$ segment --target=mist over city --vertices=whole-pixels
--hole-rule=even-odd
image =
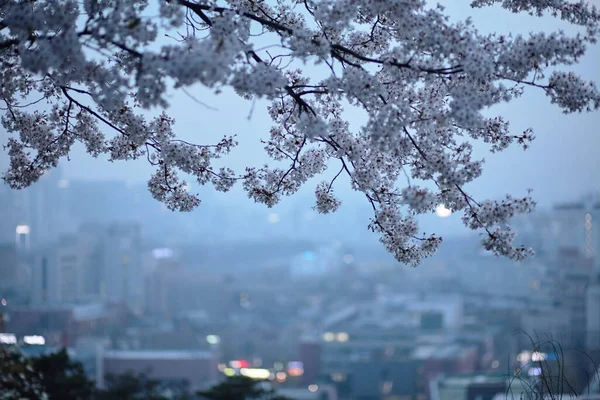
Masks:
[[[600,93],[596,87],[600,79],[600,13],[591,1],[476,1],[438,6],[428,1],[223,1],[124,2],[10,1],[0,2],[0,254],[0,399],[154,400],[518,400],[600,400]]]

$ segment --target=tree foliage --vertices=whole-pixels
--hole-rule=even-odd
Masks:
[[[97,389],[93,380],[87,377],[81,363],[71,359],[65,350],[29,358],[24,356],[17,348],[0,347],[0,399],[39,399],[109,400],[191,400],[199,397],[214,400],[242,399],[253,400],[291,400],[277,395],[273,390],[262,387],[259,381],[240,376],[229,378],[205,391],[194,395],[185,381],[161,381],[140,373],[130,373],[106,376],[104,388]]]
[[[96,400],[143,400],[181,400],[192,399],[191,395],[185,386],[167,385],[158,380],[150,378],[143,374],[126,373],[122,375],[110,375],[106,377],[106,388],[98,392]]]
[[[48,395],[45,391],[42,374],[35,370],[32,361],[26,358],[19,352],[11,348],[0,347],[0,399],[4,400],[17,399],[48,399]]]
[[[186,190],[185,175],[226,192],[238,181],[252,200],[272,206],[314,177],[324,177],[315,190],[317,211],[324,213],[336,211],[341,201],[333,193],[338,175],[347,174],[354,190],[362,193],[374,212],[368,229],[379,234],[383,245],[401,262],[415,264],[436,250],[442,238],[420,233],[413,215],[432,212],[438,203],[463,214],[464,225],[482,233],[484,247],[495,254],[521,260],[531,251],[513,243],[514,233],[504,223],[515,214],[530,211],[535,203],[529,195],[498,200],[475,200],[464,186],[481,175],[483,162],[473,156],[472,140],[486,142],[493,153],[515,146],[527,147],[534,136],[531,130],[513,133],[505,117],[483,115],[487,108],[520,97],[525,89],[540,90],[565,114],[599,109],[600,95],[594,84],[560,68],[576,63],[598,38],[600,14],[589,2],[562,0],[471,0],[471,7],[478,8],[497,4],[514,13],[553,16],[580,28],[578,34],[531,32],[528,36],[479,33],[472,21],[451,22],[442,5],[434,6],[423,0],[31,0],[1,0],[0,5],[0,97],[4,103],[2,123],[11,134],[7,146],[11,163],[3,178],[13,189],[29,186],[66,156],[76,141],[84,144],[91,156],[106,154],[110,160],[145,159],[156,168],[147,185],[153,196],[174,210],[191,210],[200,203],[198,196]],[[217,93],[229,87],[245,98],[271,100],[268,112],[274,122],[264,143],[274,165],[237,171],[214,164],[238,143],[228,135],[216,143],[188,143],[175,135],[175,121],[164,112],[148,117],[154,110],[167,107],[170,89],[183,89],[199,84]],[[362,127],[352,127],[344,116],[358,108],[368,116]],[[50,105],[43,110],[35,105],[41,101]],[[302,63],[314,65],[311,69],[298,68]]]
[[[223,382],[214,386],[206,391],[198,392],[198,395],[209,400],[237,400],[241,399],[248,400],[292,400],[283,396],[277,395],[275,391],[271,389],[267,389],[261,386],[261,382],[244,376],[234,376],[228,378]]]
[[[60,399],[87,400],[91,398],[95,389],[94,382],[87,377],[82,364],[78,362],[71,360],[65,348],[57,352],[48,354],[43,354],[30,360],[34,370],[42,375],[42,383],[50,399]]]

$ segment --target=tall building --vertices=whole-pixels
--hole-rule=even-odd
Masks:
[[[580,347],[584,345],[587,321],[586,302],[586,291],[591,281],[593,274],[593,270],[592,259],[586,258],[580,249],[573,247],[568,248],[560,248],[558,255],[554,263],[549,268],[548,273],[552,281],[552,296],[557,312],[566,313],[569,317],[569,330],[562,339],[567,344]]]
[[[0,243],[0,286],[6,283],[12,284],[18,277],[18,270],[19,262],[15,246],[9,243]]]
[[[600,274],[597,274],[594,278],[593,283],[588,287],[586,299],[587,303],[587,320],[586,343],[586,349],[591,350],[600,350]]]
[[[32,230],[30,224],[30,214],[28,208],[28,193],[24,190],[15,190],[11,189],[6,185],[0,182],[0,244],[14,244],[19,252],[26,252],[31,249],[32,241]]]
[[[28,250],[34,248],[41,248],[56,241],[59,235],[67,231],[67,224],[68,220],[66,199],[64,191],[65,181],[61,179],[61,172],[59,168],[55,168],[49,171],[31,186],[21,190],[13,190],[4,184],[0,184],[0,230],[0,242],[16,242],[21,250]]]
[[[312,384],[318,381],[320,375],[321,357],[321,345],[318,340],[311,338],[304,338],[299,345],[299,358],[303,365],[304,373],[302,377],[303,384],[308,385]]]
[[[32,296],[31,300],[33,305],[55,305],[63,303],[70,303],[80,301],[81,291],[81,278],[82,274],[79,253],[78,243],[76,235],[62,235],[55,244],[50,245],[34,252],[32,271]]]
[[[589,196],[581,201],[572,203],[562,204],[555,206],[552,214],[553,224],[553,229],[556,235],[558,247],[574,247],[579,249],[586,259],[595,259],[596,269],[600,270],[599,254],[600,250],[600,199],[596,196]]]
[[[141,255],[142,251],[140,226],[136,223],[119,223],[110,224],[105,231],[104,254],[104,264],[102,282],[106,285],[102,289],[108,301],[126,304],[138,308],[143,307],[143,286],[144,286]]]
[[[124,304],[136,308],[141,308],[143,301],[143,276],[141,266],[141,242],[139,225],[135,223],[115,223],[107,225],[83,225],[76,234],[61,235],[54,244],[36,252],[33,265],[32,300],[33,304],[48,304],[96,301],[106,301],[112,303]]]
[[[81,262],[77,237],[76,235],[65,235],[60,237],[59,244],[56,250],[56,259],[58,291],[58,295],[61,302],[74,302],[80,299],[82,275]]]
[[[54,168],[41,177],[39,181],[35,183],[31,186],[23,190],[23,199],[26,209],[25,218],[30,229],[32,247],[39,248],[55,242],[60,234],[66,231],[63,226],[66,215],[66,205],[64,199],[61,194],[61,190],[62,181],[60,168]]]
[[[57,252],[56,247],[48,247],[35,252],[32,258],[32,274],[31,303],[36,306],[40,305],[57,304],[61,302],[59,291],[58,266],[57,259]]]
[[[3,298],[5,302],[8,301],[13,304],[16,302],[26,302],[29,292],[30,271],[28,270],[26,260],[19,253],[17,247],[11,243],[0,243],[0,298]],[[11,297],[7,300],[5,297]]]
[[[595,259],[596,269],[600,271],[600,194],[596,195],[584,196],[581,200],[565,203],[556,204],[551,210],[540,210],[530,214],[516,216],[510,223],[518,234],[518,242],[534,248],[538,256],[552,258],[556,255],[558,248],[576,248],[583,254],[586,259]]]
[[[104,278],[105,252],[104,234],[106,227],[99,224],[85,224],[80,226],[77,235],[82,274],[81,280],[82,298],[93,300],[105,297],[106,293],[106,286]]]
[[[2,183],[0,186],[0,218],[3,222],[0,226],[0,242],[5,243],[11,243],[14,239],[15,229],[18,222],[11,220],[16,217],[14,210],[18,207],[18,203],[15,198],[14,193],[7,185]]]

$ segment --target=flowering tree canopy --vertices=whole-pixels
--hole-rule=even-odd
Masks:
[[[498,4],[512,12],[554,16],[579,27],[579,34],[570,36],[563,32],[516,35],[481,34],[470,21],[451,23],[442,5],[432,6],[420,0],[0,0],[0,95],[3,112],[2,124],[10,132],[7,148],[11,163],[3,178],[12,188],[23,188],[35,182],[66,155],[75,142],[83,143],[91,156],[107,154],[110,160],[145,158],[156,170],[147,183],[152,195],[173,210],[191,211],[201,200],[187,190],[183,174],[225,192],[239,181],[250,198],[270,206],[298,190],[304,183],[331,168],[331,177],[316,186],[316,209],[324,214],[335,211],[341,203],[333,194],[336,177],[347,173],[353,189],[363,194],[375,213],[368,228],[380,235],[382,244],[401,262],[415,264],[435,251],[442,238],[420,233],[414,215],[432,212],[438,204],[463,213],[463,224],[482,233],[485,249],[518,260],[527,256],[531,250],[513,244],[514,234],[505,223],[515,214],[530,211],[535,204],[530,195],[478,202],[464,190],[464,185],[480,176],[483,162],[472,157],[472,140],[486,142],[493,153],[515,145],[526,148],[533,137],[532,131],[512,132],[506,119],[482,114],[489,107],[519,97],[525,89],[543,91],[565,114],[599,109],[600,94],[595,85],[570,72],[560,72],[560,67],[575,64],[599,35],[600,13],[586,1],[552,0],[472,0],[471,6],[477,8]],[[271,101],[268,111],[274,122],[264,148],[276,165],[239,171],[215,166],[215,160],[227,154],[238,142],[227,136],[217,143],[190,143],[177,138],[173,120],[164,111],[149,119],[148,112],[168,108],[167,91],[201,84],[217,93],[228,86],[247,99],[263,98]],[[344,113],[358,107],[368,116],[360,128],[351,127]],[[316,65],[326,74],[318,79],[297,67],[303,63]],[[272,43],[267,49],[256,42],[270,36]],[[177,32],[168,40],[163,39],[165,32]],[[41,111],[39,101],[50,105]]]

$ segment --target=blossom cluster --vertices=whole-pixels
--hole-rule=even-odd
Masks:
[[[527,35],[481,34],[472,19],[451,23],[443,6],[419,0],[176,0],[40,0],[33,2],[10,0],[0,2],[0,94],[3,126],[11,135],[6,145],[11,164],[2,177],[13,189],[30,186],[68,154],[75,143],[82,143],[91,156],[107,155],[110,160],[146,159],[156,170],[147,183],[152,195],[172,210],[189,211],[200,204],[200,198],[189,190],[188,179],[226,192],[239,181],[249,197],[270,207],[317,176],[324,177],[315,189],[315,209],[323,213],[334,212],[342,203],[334,194],[337,178],[343,173],[375,213],[368,227],[379,235],[382,243],[398,260],[412,265],[435,252],[443,238],[419,233],[415,215],[433,212],[439,203],[463,215],[463,224],[482,233],[483,248],[520,261],[532,252],[518,245],[516,235],[506,223],[518,213],[529,213],[536,203],[529,197],[477,201],[464,188],[482,174],[483,159],[475,157],[472,140],[482,141],[495,153],[516,145],[526,149],[534,138],[531,128],[515,134],[505,116],[483,115],[486,108],[518,98],[526,90],[541,90],[565,114],[600,109],[600,92],[595,84],[560,68],[576,63],[599,36],[600,12],[589,3],[566,0],[472,0],[473,8],[498,4],[512,12],[554,16],[581,28],[579,34],[533,32]],[[175,121],[164,111],[154,115],[155,109],[168,109],[170,90],[191,88],[199,84],[217,93],[228,87],[246,99],[265,98],[271,101],[268,112],[274,124],[262,143],[275,164],[239,171],[216,165],[215,160],[226,156],[237,143],[231,135],[214,144],[187,143],[176,134]],[[352,126],[346,117],[358,109],[367,118],[362,126]],[[310,71],[297,68],[303,64],[315,64]]]

